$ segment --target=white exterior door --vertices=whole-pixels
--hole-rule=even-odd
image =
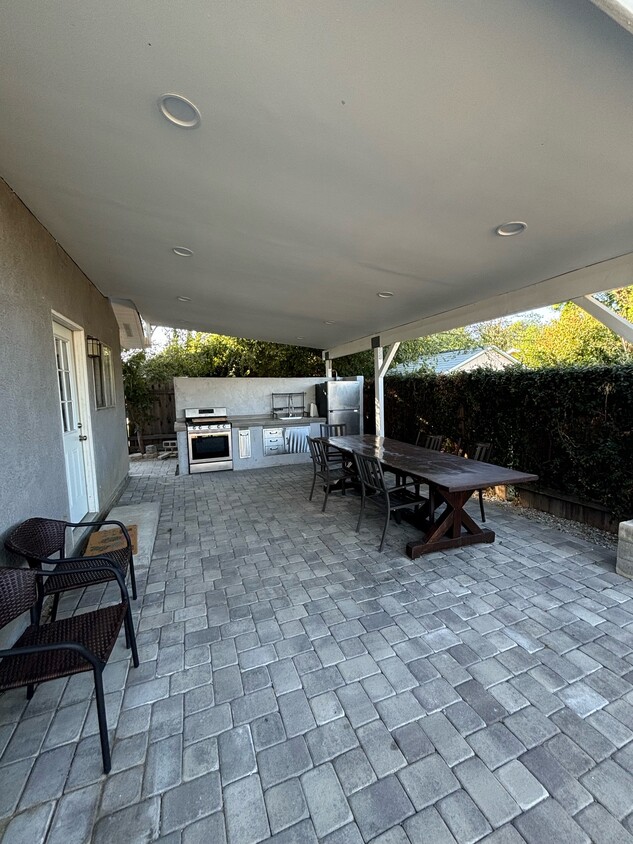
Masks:
[[[63,443],[70,513],[70,521],[79,523],[88,511],[88,499],[84,450],[85,435],[82,434],[77,387],[77,382],[74,357],[72,331],[54,322],[54,334],[55,354],[58,382]]]

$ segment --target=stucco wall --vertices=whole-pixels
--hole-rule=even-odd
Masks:
[[[92,438],[100,509],[108,505],[125,480],[128,464],[118,326],[109,303],[33,216],[6,184],[0,180],[0,431],[2,447],[2,481],[0,485],[0,541],[12,526],[28,517],[38,515],[68,519],[68,503],[53,344],[52,311],[56,311],[111,347],[115,365],[116,407],[96,410],[92,377],[88,378],[92,423]]]
[[[315,401],[315,384],[325,382],[326,377],[286,378],[189,378],[179,377],[174,379],[176,419],[184,417],[184,408],[216,406],[226,407],[230,416],[249,415],[270,415],[272,407],[272,393],[306,392],[306,411],[310,403]]]

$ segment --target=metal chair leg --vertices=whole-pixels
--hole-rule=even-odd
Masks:
[[[58,608],[60,597],[60,593],[55,593],[53,598],[53,602],[51,612],[51,617],[50,619],[53,623],[56,619]]]
[[[33,684],[29,684],[28,686],[27,684],[27,689],[26,696],[27,700],[31,700],[34,694],[35,689],[35,685]]]
[[[313,495],[315,488],[316,483],[317,475],[316,471],[314,471],[312,486],[311,491],[309,497],[309,501],[311,501],[313,497]]]
[[[43,608],[44,595],[40,591],[37,602],[31,609],[31,619],[33,624],[39,625]]]
[[[483,496],[483,490],[479,490],[479,502],[482,522],[486,521],[484,509]]]
[[[139,667],[139,660],[136,640],[130,606],[128,602],[127,612],[125,616],[124,623],[126,639],[126,647],[131,648],[134,667]]]
[[[111,762],[105,704],[101,670],[95,666],[93,670],[94,676],[97,712],[101,747],[104,773],[109,773],[111,766]]]
[[[132,589],[132,597],[135,601],[137,598],[137,590],[133,557],[131,554],[130,559],[130,577]]]
[[[357,523],[356,532],[359,533],[364,514],[365,500],[365,488],[363,483],[361,483],[361,503],[358,521]]]
[[[386,517],[379,548],[379,552],[382,552],[386,536],[391,515],[390,503],[388,494],[385,492],[386,506]]]
[[[324,488],[325,492],[325,495],[323,504],[322,508],[322,512],[325,512],[328,498],[330,490],[330,485],[329,481],[326,481]]]

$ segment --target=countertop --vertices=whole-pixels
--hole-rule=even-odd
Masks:
[[[310,417],[306,416],[296,419],[285,420],[272,417],[268,415],[256,415],[251,416],[229,416],[228,419],[234,427],[240,428],[259,427],[283,427],[304,426],[313,423],[323,423],[327,420],[323,417]]]
[[[304,426],[313,423],[321,424],[327,421],[325,417],[310,417],[306,416],[296,419],[289,420],[277,419],[268,415],[254,415],[252,416],[227,416],[228,420],[235,428],[266,427],[284,427]],[[175,422],[174,429],[176,433],[186,431],[186,425],[183,419]]]

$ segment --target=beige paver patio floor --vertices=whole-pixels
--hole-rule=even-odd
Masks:
[[[121,640],[105,675],[113,754],[112,774],[103,777],[89,676],[42,685],[27,706],[23,690],[0,698],[0,808],[5,842],[134,842],[254,844],[258,841],[398,844],[426,842],[633,842],[633,585],[614,573],[614,553],[527,519],[511,507],[487,504],[488,523],[497,531],[497,542],[410,560],[402,552],[413,528],[392,524],[384,554],[377,553],[380,519],[370,515],[358,537],[354,532],[359,498],[334,496],[322,515],[319,496],[309,503],[310,466],[175,477],[173,461],[135,464],[121,504],[159,500],[163,509],[150,570],[140,571],[136,614],[141,665],[134,670]],[[92,590],[80,600],[85,608],[103,599],[101,590]]]

